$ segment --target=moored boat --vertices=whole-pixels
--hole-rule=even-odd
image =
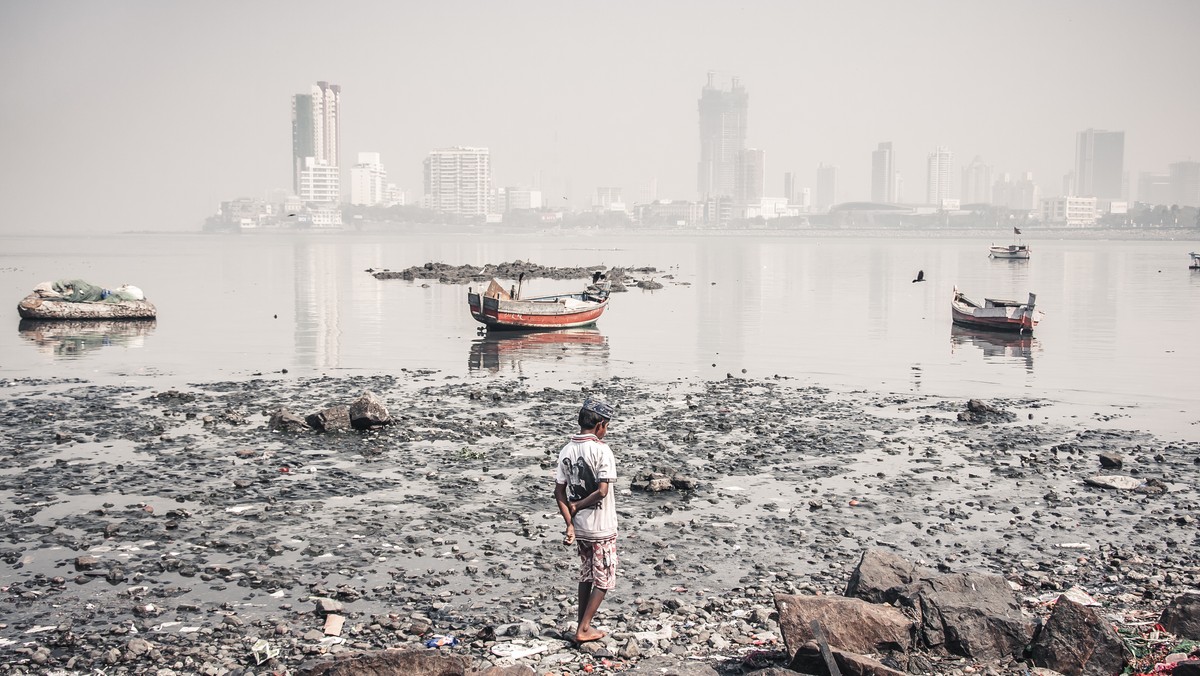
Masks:
[[[1004,246],[991,245],[989,248],[989,255],[994,258],[1011,259],[1030,259],[1031,250],[1027,245],[1019,244],[1012,244]]]
[[[582,292],[551,295],[525,299],[515,298],[493,279],[487,290],[480,294],[468,289],[468,304],[472,317],[489,329],[502,330],[560,329],[587,326],[596,322],[608,307],[609,291],[607,282],[596,280]]]
[[[951,305],[953,322],[961,326],[1002,331],[1032,332],[1045,314],[1036,308],[1036,294],[1030,292],[1027,303],[1009,300],[985,298],[983,306],[967,298],[955,286]]]
[[[1191,262],[1188,269],[1195,270],[1200,270],[1200,253],[1194,252],[1190,252],[1189,255],[1191,258]]]

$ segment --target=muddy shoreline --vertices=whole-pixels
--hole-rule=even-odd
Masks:
[[[0,514],[0,673],[105,670],[110,673],[262,673],[291,670],[325,652],[424,645],[433,636],[455,636],[459,645],[439,649],[502,665],[493,648],[504,643],[543,649],[517,661],[543,672],[623,669],[649,657],[701,658],[724,674],[777,663],[782,647],[771,601],[775,593],[841,593],[863,550],[874,546],[944,570],[977,570],[1003,574],[1035,616],[1045,595],[1079,585],[1103,603],[1106,614],[1130,623],[1154,617],[1174,595],[1200,586],[1200,498],[1195,487],[1200,445],[1056,417],[1054,404],[1034,399],[988,401],[1008,417],[960,421],[967,402],[930,396],[835,392],[782,379],[653,382],[624,378],[543,388],[518,379],[473,379],[412,370],[395,376],[291,378],[199,383],[177,390],[60,380],[0,380],[3,510]],[[622,576],[597,619],[611,639],[580,652],[557,638],[573,619],[575,558],[560,542],[561,521],[552,506],[550,465],[586,393],[599,393],[620,409],[610,437],[618,462]],[[282,433],[268,430],[268,414],[283,406],[302,416],[366,392],[379,394],[397,423],[362,433]],[[633,478],[655,471],[692,480],[697,488],[653,493],[631,488]],[[340,637],[325,637],[319,599],[331,599],[346,620]],[[1135,490],[1106,489],[1084,483],[1099,473],[1137,478]],[[250,647],[261,637],[280,655],[257,666]],[[970,664],[950,656],[934,664],[939,673],[958,673]],[[1100,470],[1101,452],[1122,457],[1122,468]]]

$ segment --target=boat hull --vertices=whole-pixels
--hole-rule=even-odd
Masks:
[[[603,315],[608,305],[607,298],[600,299],[586,294],[572,294],[523,300],[505,300],[481,296],[475,293],[468,293],[468,303],[472,317],[492,330],[528,330],[573,328],[592,325]]]
[[[34,292],[23,299],[17,307],[20,317],[28,319],[75,320],[149,319],[156,318],[156,308],[150,301],[123,301],[115,303],[101,302],[73,302],[43,297]]]
[[[993,258],[1019,260],[1025,260],[1030,258],[1031,251],[1026,246],[1018,246],[1002,247],[994,246],[990,248],[990,254]]]
[[[1018,332],[1032,332],[1044,316],[1043,312],[1037,309],[1031,304],[1015,304],[993,305],[994,301],[989,301],[987,306],[979,306],[955,291],[951,306],[953,323],[960,326],[993,331]]]

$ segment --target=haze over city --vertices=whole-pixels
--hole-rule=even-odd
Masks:
[[[1124,169],[1134,183],[1139,171],[1164,172],[1170,163],[1200,159],[1200,92],[1193,82],[1200,57],[1200,4],[1190,2],[1108,3],[996,3],[607,3],[602,6],[550,2],[358,3],[336,6],[313,2],[170,4],[150,2],[8,2],[0,6],[0,69],[9,92],[0,114],[7,160],[0,171],[0,189],[7,211],[0,232],[196,230],[221,200],[292,188],[292,97],[321,80],[341,86],[341,166],[352,166],[357,152],[379,152],[392,180],[416,202],[421,198],[422,162],[432,149],[458,145],[490,148],[492,186],[537,186],[547,199],[582,209],[598,186],[620,186],[632,203],[652,180],[659,198],[696,199],[700,153],[697,102],[710,70],[724,82],[737,76],[749,95],[746,145],[765,150],[767,194],[782,193],[783,172],[794,172],[798,184],[815,188],[818,164],[837,165],[840,200],[870,199],[872,154],[880,142],[891,141],[907,198],[925,194],[926,158],[939,145],[954,151],[953,174],[978,155],[998,174],[1032,172],[1044,195],[1059,195],[1064,175],[1074,168],[1076,133],[1091,128],[1124,131]]]

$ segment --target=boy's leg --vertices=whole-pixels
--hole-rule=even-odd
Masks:
[[[585,609],[587,607],[592,591],[592,583],[588,581],[578,583],[578,600],[577,623],[577,628],[582,626]]]
[[[605,597],[607,590],[594,587],[589,583],[581,583],[580,588],[581,613],[576,635],[576,641],[581,642],[597,640],[606,636],[605,632],[592,628],[591,622]],[[584,584],[592,588],[586,600],[586,606],[582,604],[584,598],[582,593]]]

